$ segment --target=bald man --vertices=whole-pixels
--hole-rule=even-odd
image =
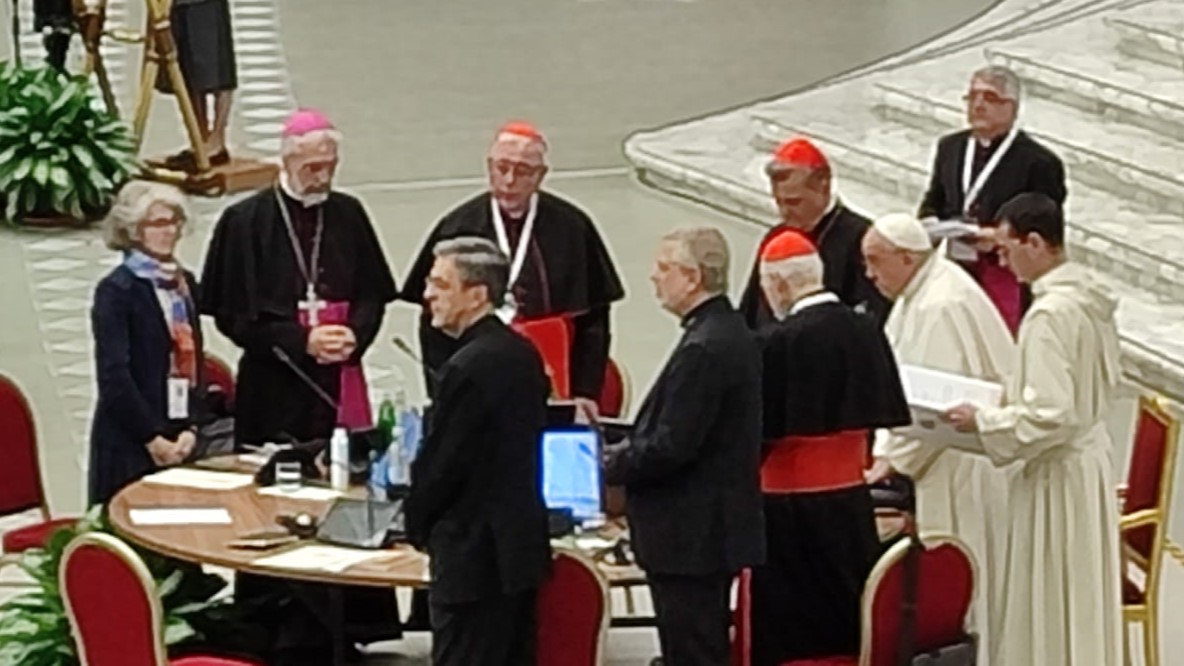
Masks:
[[[431,249],[441,241],[462,236],[481,236],[496,243],[511,261],[510,286],[503,303],[499,304],[498,315],[507,323],[523,324],[558,317],[565,319],[570,351],[566,363],[566,397],[571,397],[593,418],[605,375],[610,339],[610,306],[624,297],[624,289],[606,247],[590,217],[573,204],[540,188],[548,171],[548,145],[542,133],[530,123],[512,122],[497,129],[486,160],[490,188],[445,215],[434,227],[409,272],[401,299],[421,305],[428,275],[434,260]],[[426,309],[420,325],[420,342],[425,365],[425,377],[430,393],[434,391],[434,373],[454,352],[455,342],[431,327]],[[553,360],[544,352],[544,361],[551,365]]]
[[[910,214],[894,214],[879,218],[861,242],[868,276],[884,295],[896,302],[885,328],[898,362],[999,383],[1014,370],[1016,359],[1015,345],[1002,317],[983,290],[968,273],[933,250],[923,224]],[[875,482],[895,471],[911,477],[915,484],[919,530],[955,534],[967,543],[980,567],[972,622],[979,637],[979,663],[985,666],[1001,622],[1002,590],[1009,520],[1006,471],[996,468],[987,458],[916,438],[905,430],[878,432],[875,447],[876,462],[868,479]]]

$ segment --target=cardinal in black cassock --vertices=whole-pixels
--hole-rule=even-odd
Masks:
[[[446,215],[436,224],[407,275],[401,299],[421,305],[436,243],[460,236],[480,236],[497,243],[511,261],[510,305],[499,312],[503,319],[518,322],[558,316],[570,318],[570,349],[569,368],[571,396],[591,406],[599,397],[604,379],[611,335],[610,305],[624,297],[624,289],[606,247],[589,216],[568,201],[539,189],[547,170],[545,162],[546,142],[536,128],[524,122],[509,123],[498,130],[487,161],[491,190],[470,199]],[[426,310],[418,329],[429,393],[433,390],[433,374],[456,350],[458,342],[431,327]]]
[[[783,222],[770,230],[762,240],[761,249],[775,236],[786,229],[797,229],[804,232],[818,249],[824,265],[824,286],[848,306],[869,314],[882,325],[886,320],[892,303],[883,297],[866,276],[861,251],[862,238],[870,227],[871,221],[846,207],[832,194],[830,163],[817,147],[807,139],[798,137],[785,142],[776,152],[766,169]],[[738,308],[751,328],[755,330],[775,320],[760,286],[759,257],[754,263]]]
[[[860,601],[865,579],[881,551],[870,492],[864,478],[869,430],[910,424],[911,418],[890,346],[879,325],[842,304],[836,296],[823,288],[821,262],[809,239],[789,229],[767,243],[760,258],[766,297],[783,319],[759,331],[763,349],[764,441],[761,481],[764,496],[768,557],[766,565],[754,568],[751,582],[753,666],[774,666],[793,659],[858,654],[860,641]]]
[[[995,65],[974,73],[967,101],[967,114],[971,128],[942,137],[938,142],[929,187],[919,208],[919,217],[943,220],[963,220],[983,226],[997,226],[996,213],[1002,205],[1017,195],[1029,192],[1041,192],[1062,205],[1067,195],[1064,166],[1058,156],[1015,126],[1019,97],[1019,78],[1009,70]],[[977,279],[998,309],[1014,335],[1031,299],[1030,293],[1006,267],[1000,265],[998,253],[992,250],[984,251],[964,246],[962,254],[952,256]]]
[[[236,385],[236,440],[241,443],[327,440],[336,425],[364,426],[370,415],[359,361],[377,334],[386,304],[395,299],[397,289],[370,221],[360,201],[330,189],[337,162],[338,135],[324,115],[308,110],[295,113],[284,126],[284,164],[279,185],[262,190],[225,210],[215,229],[204,266],[202,312],[214,317],[217,328],[243,349]],[[394,590],[340,588],[308,583],[284,583],[264,577],[241,575],[236,581],[236,601],[259,611],[257,617],[275,632],[269,664],[327,664],[329,627],[342,619],[326,615],[331,593],[344,593],[346,629],[350,641],[363,643],[400,636]],[[326,395],[320,396],[282,358],[300,368]]]

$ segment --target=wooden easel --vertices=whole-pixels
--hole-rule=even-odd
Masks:
[[[197,167],[196,174],[168,169],[163,159],[146,159],[145,177],[177,185],[189,193],[214,196],[262,187],[274,181],[278,173],[278,166],[255,158],[235,157],[227,164],[216,167],[211,166],[192,98],[177,59],[176,45],[172,35],[170,18],[173,0],[145,0],[147,13],[145,34],[141,35],[105,29],[107,0],[99,0],[90,7],[82,0],[74,0],[74,8],[86,51],[86,73],[95,72],[107,107],[112,114],[118,115],[118,110],[100,48],[104,35],[125,43],[144,43],[144,50],[133,127],[137,149],[141,148],[150,111],[157,78],[162,67],[173,89]]]

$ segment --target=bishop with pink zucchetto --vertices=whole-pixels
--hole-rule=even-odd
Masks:
[[[236,438],[246,444],[287,441],[303,442],[328,438],[336,425],[358,430],[372,424],[366,387],[360,363],[381,325],[386,304],[396,298],[396,286],[371,222],[360,200],[332,189],[341,135],[324,113],[302,108],[291,115],[283,125],[281,140],[282,167],[278,182],[227,208],[216,226],[208,252],[202,282],[202,312],[213,317],[218,328],[242,349],[236,396]],[[304,382],[301,372],[317,385],[318,391]]]

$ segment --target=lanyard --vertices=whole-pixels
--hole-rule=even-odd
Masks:
[[[516,282],[523,268],[537,213],[538,194],[534,194],[531,198],[523,229],[516,248],[512,255],[506,228],[496,198],[491,197],[491,203],[492,219],[499,247],[511,261],[509,279],[507,287],[512,287]]]
[[[296,260],[299,269],[306,282],[306,291],[310,297],[315,296],[316,289],[315,280],[317,276],[323,226],[323,206],[318,206],[317,217],[313,246],[310,259],[311,266],[306,264],[303,252],[290,215],[285,202],[277,185],[275,195]]]
[[[1017,127],[1013,127],[1008,133],[1000,146],[993,154],[975,180],[972,185],[971,180],[971,174],[973,167],[975,143],[976,139],[972,134],[968,137],[963,169],[962,182],[964,197],[963,214],[966,215],[980,194],[987,180],[1000,163],[1003,157],[1014,142],[1019,131]]]

